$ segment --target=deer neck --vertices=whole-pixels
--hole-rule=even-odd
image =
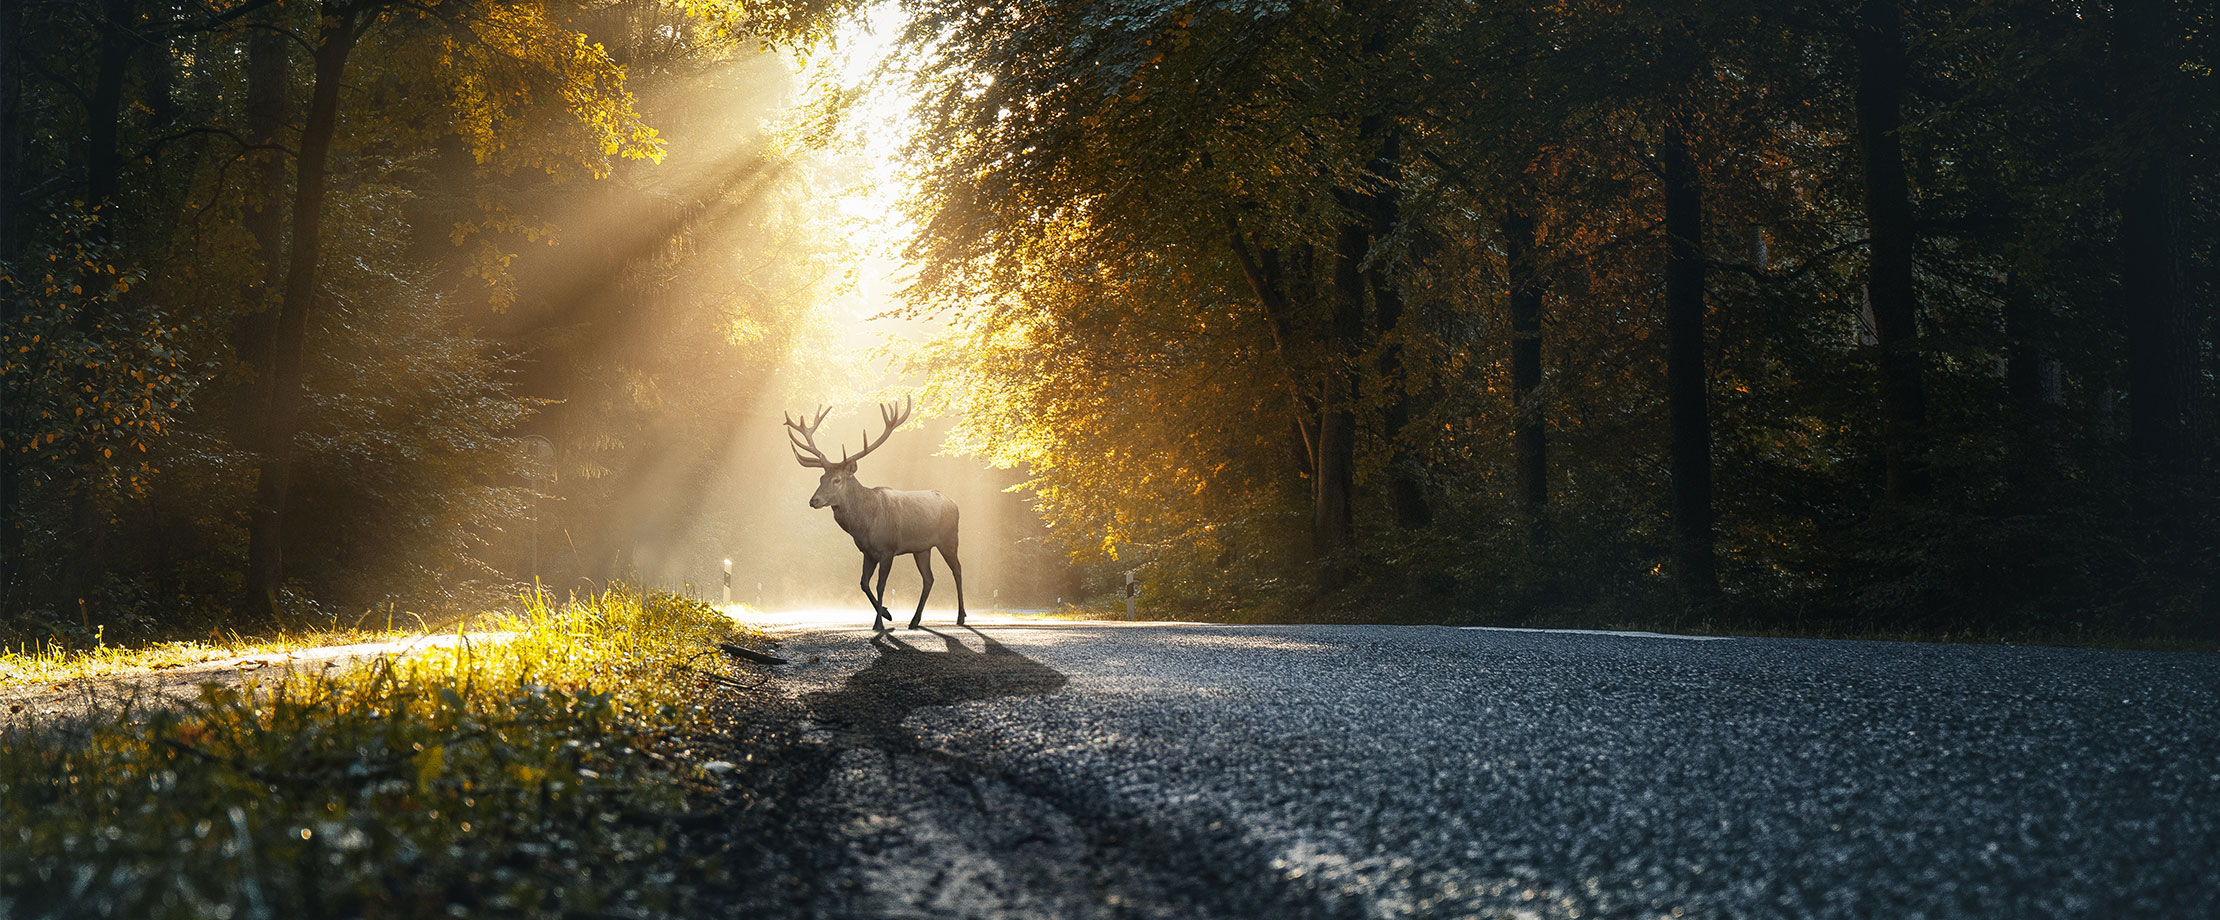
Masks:
[[[877,517],[883,498],[875,488],[863,485],[851,476],[842,490],[839,504],[834,507],[836,522],[846,528],[852,523],[866,521]]]

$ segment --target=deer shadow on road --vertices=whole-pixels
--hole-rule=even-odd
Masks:
[[[946,648],[930,652],[887,631],[876,634],[871,641],[879,656],[864,668],[850,675],[838,689],[804,694],[801,702],[818,721],[838,725],[860,733],[891,735],[916,709],[994,698],[1040,695],[1054,692],[1069,683],[1064,673],[1020,654],[978,630],[967,627],[959,631],[921,630],[938,638]]]
[[[1360,904],[1326,895],[1284,873],[1275,853],[1257,850],[1240,818],[1203,802],[1178,805],[1114,794],[1083,773],[1066,774],[1020,751],[919,737],[902,726],[921,708],[1055,693],[1069,684],[1066,674],[1015,651],[974,628],[874,635],[875,658],[833,688],[793,697],[792,717],[830,731],[821,741],[788,746],[754,786],[772,806],[744,810],[735,876],[750,881],[734,893],[735,915],[774,918],[853,918],[897,916],[1290,918],[1349,920],[1364,915]]]

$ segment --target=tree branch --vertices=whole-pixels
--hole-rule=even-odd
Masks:
[[[1759,283],[1785,283],[1796,279],[1818,267],[1827,259],[1840,253],[1868,245],[1872,241],[1866,237],[1826,248],[1808,257],[1793,270],[1782,272],[1769,272],[1748,263],[1733,263],[1706,259],[1706,267],[1744,275]]]

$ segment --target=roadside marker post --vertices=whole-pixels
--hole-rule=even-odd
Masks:
[[[723,560],[722,605],[729,607],[732,603],[732,565],[732,561],[728,558]]]

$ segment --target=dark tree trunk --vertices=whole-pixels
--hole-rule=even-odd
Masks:
[[[2129,451],[2138,474],[2166,477],[2193,473],[2198,465],[2196,405],[2198,329],[2184,289],[2181,226],[2185,190],[2183,181],[2181,109],[2175,88],[2181,78],[2174,71],[2176,26],[2168,4],[2154,0],[2125,0],[2113,11],[2113,64],[2116,101],[2134,135],[2117,146],[2130,152],[2118,179],[2121,308],[2128,351]]]
[[[306,333],[317,295],[323,205],[327,182],[328,156],[336,130],[341,84],[347,59],[359,36],[358,14],[326,12],[322,18],[318,43],[313,55],[315,78],[299,146],[289,254],[270,368],[271,386],[255,502],[251,512],[246,586],[248,609],[275,614],[284,579],[283,560],[286,514],[302,396]]]
[[[1267,250],[1259,256],[1230,215],[1226,221],[1229,244],[1243,277],[1264,309],[1273,346],[1283,373],[1283,383],[1289,395],[1293,422],[1298,442],[1297,473],[1307,479],[1315,477],[1317,460],[1315,429],[1319,411],[1317,401],[1304,381],[1304,368],[1300,361],[1292,306],[1277,250]]]
[[[135,40],[144,47],[138,47],[135,62],[140,83],[140,96],[145,108],[145,134],[162,137],[174,130],[181,119],[182,107],[179,103],[172,33],[179,32],[181,9],[163,9],[150,15],[143,29],[152,36]],[[158,163],[169,158],[167,145],[153,147],[148,154]],[[168,182],[158,183],[164,195],[179,195],[167,189]]]
[[[209,148],[209,135],[199,133],[181,134],[193,111],[216,111],[221,105],[217,77],[207,68],[195,66],[192,81],[179,85],[180,46],[197,62],[210,58],[211,33],[187,28],[184,9],[162,6],[149,14],[136,55],[136,67],[145,114],[143,133],[150,138],[146,166],[148,193],[135,198],[145,201],[140,207],[146,243],[158,253],[183,230],[182,219],[191,201],[192,185]]]
[[[89,205],[98,206],[113,199],[119,186],[121,159],[118,143],[124,85],[133,44],[130,0],[106,0],[97,51],[94,89],[86,102],[87,127],[86,200]]]
[[[1515,498],[1525,517],[1531,541],[1539,547],[1548,541],[1547,416],[1541,392],[1543,375],[1541,314],[1546,294],[1535,265],[1535,220],[1522,207],[1507,207],[1502,222],[1506,253],[1512,338],[1510,356],[1513,410],[1512,436]]]
[[[22,200],[24,187],[23,72],[20,43],[24,13],[22,0],[0,0],[0,261],[13,263],[21,253],[23,214],[28,204]],[[9,399],[0,401],[0,473],[0,623],[8,622],[17,611],[17,584],[22,575],[19,550],[20,446],[11,437],[18,429]],[[15,300],[0,297],[0,326],[15,321]]]
[[[249,39],[245,104],[245,141],[255,148],[247,153],[247,176],[242,221],[255,242],[262,269],[261,277],[243,292],[247,310],[234,330],[234,346],[242,361],[253,369],[254,375],[241,386],[234,426],[244,444],[262,444],[261,425],[267,414],[278,317],[274,299],[287,267],[283,255],[284,210],[287,168],[282,151],[275,149],[287,124],[291,38],[274,30],[256,30]]]
[[[1882,448],[1886,471],[1886,495],[1900,502],[1925,495],[1930,484],[1925,464],[1925,399],[1913,272],[1915,234],[1913,210],[1901,152],[1901,107],[1909,66],[1897,0],[1866,0],[1861,9],[1854,40],[1859,65],[1855,99],[1870,244],[1867,283],[1878,347],[1883,425]]]
[[[2194,417],[2197,371],[2197,329],[2182,290],[2179,235],[2181,193],[2172,150],[2155,144],[2148,148],[2120,198],[2120,235],[2123,313],[2128,350],[2129,450],[2141,473],[2176,477],[2194,472],[2198,464]]]
[[[2013,411],[2023,419],[2059,403],[2061,395],[2056,388],[2057,361],[2045,344],[2041,309],[2020,271],[2006,272],[1999,280],[1999,309],[2005,341],[2004,357],[2007,398]]]
[[[1389,482],[1392,511],[1399,530],[1414,531],[1431,527],[1433,514],[1425,489],[1426,479],[1410,422],[1415,408],[1415,386],[1410,379],[1400,327],[1406,307],[1400,282],[1383,260],[1374,259],[1366,277],[1372,295],[1376,332],[1384,341],[1379,367],[1388,400],[1385,411],[1386,434],[1390,442]],[[1400,218],[1400,133],[1390,130],[1370,168],[1381,184],[1370,196],[1371,235],[1376,242],[1394,235]]]
[[[23,68],[21,38],[24,21],[24,0],[0,0],[0,260],[14,260],[18,255],[22,237],[23,215],[28,203],[21,201],[27,176],[24,165],[26,133],[23,124]],[[13,309],[4,301],[0,301],[0,309]]]
[[[2055,478],[2058,446],[2049,419],[2063,399],[2060,364],[2048,346],[2042,308],[2020,272],[2014,270],[1999,279],[1999,308],[2005,342],[2004,366],[2006,430],[2014,432],[2011,449],[2013,454],[2006,478],[2014,494],[2031,507],[2045,500],[2042,487]]]
[[[1345,559],[1336,558],[1355,542],[1352,506],[1356,435],[1356,403],[1360,392],[1355,360],[1363,351],[1366,287],[1361,266],[1370,249],[1371,238],[1367,224],[1360,219],[1346,221],[1337,235],[1334,259],[1332,294],[1319,438],[1317,473],[1314,479],[1313,535],[1314,551],[1327,561],[1320,585],[1328,591],[1339,587],[1346,580]]]
[[[1312,510],[1312,552],[1321,565],[1319,583],[1324,591],[1338,587],[1345,577],[1338,554],[1354,539],[1350,507],[1353,482],[1355,432],[1353,359],[1345,350],[1362,336],[1364,278],[1354,262],[1345,264],[1338,249],[1336,256],[1334,305],[1322,367],[1307,357],[1309,341],[1298,323],[1293,291],[1307,288],[1311,261],[1299,247],[1290,270],[1274,251],[1254,252],[1235,224],[1228,219],[1229,240],[1242,273],[1266,311],[1276,350],[1280,353],[1294,404],[1298,433],[1306,444],[1304,464]],[[1345,309],[1347,288],[1354,288],[1358,306],[1354,314]],[[1362,225],[1344,228],[1344,245],[1351,230],[1360,238],[1366,235]],[[1370,244],[1360,239],[1359,261]]]
[[[1672,485],[1673,559],[1676,584],[1685,599],[1705,604],[1719,593],[1715,552],[1713,492],[1705,351],[1705,268],[1703,256],[1702,197],[1700,178],[1691,160],[1685,135],[1676,116],[1666,124],[1662,148],[1667,254],[1665,269],[1666,381],[1669,422],[1669,451]]]

